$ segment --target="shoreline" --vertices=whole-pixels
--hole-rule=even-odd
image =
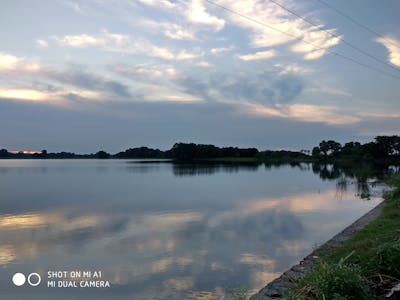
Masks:
[[[282,273],[282,275],[270,282],[255,294],[248,299],[253,300],[263,300],[282,299],[286,291],[294,285],[296,279],[300,278],[302,276],[319,261],[319,254],[321,251],[326,252],[331,252],[338,248],[356,233],[363,229],[367,225],[374,220],[378,218],[388,201],[384,200],[369,211],[326,242],[314,250],[297,264]]]

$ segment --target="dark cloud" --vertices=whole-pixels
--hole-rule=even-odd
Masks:
[[[274,97],[276,101],[286,103],[293,102],[294,99],[302,92],[303,88],[303,82],[301,78],[297,76],[292,75],[288,76],[282,77],[273,82],[273,86],[272,86],[275,93]]]
[[[304,84],[302,79],[298,76],[294,75],[279,77],[274,74],[267,72],[256,72],[243,72],[229,75],[216,73],[205,76],[201,74],[192,74],[181,77],[178,82],[184,89],[187,93],[197,95],[209,100],[241,100],[254,101],[265,104],[272,104],[289,103],[294,101],[298,95],[302,92]]]
[[[42,75],[48,78],[64,85],[69,85],[90,90],[106,92],[110,94],[122,97],[130,97],[131,95],[130,91],[128,86],[124,84],[114,80],[105,79],[104,77],[98,76],[85,71],[78,68],[73,68],[65,71],[55,70],[44,70]]]

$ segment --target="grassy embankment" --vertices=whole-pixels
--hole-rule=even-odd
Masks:
[[[389,182],[396,189],[385,196],[387,202],[381,215],[347,241],[338,250],[330,251],[323,248],[317,253],[321,258],[321,262],[300,279],[296,286],[288,292],[287,298],[291,300],[312,299],[337,299],[384,299],[383,295],[389,292],[391,287],[400,282],[400,176],[398,175]]]

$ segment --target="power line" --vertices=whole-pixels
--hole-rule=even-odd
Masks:
[[[239,16],[247,20],[281,33],[291,37],[297,40],[301,41],[314,47],[314,51],[317,50],[323,50],[332,55],[340,57],[346,60],[364,67],[374,71],[393,78],[400,79],[400,77],[387,72],[383,70],[377,68],[370,65],[365,64],[355,59],[346,56],[342,54],[328,49],[328,47],[321,47],[314,44],[306,40],[302,37],[299,37],[293,34],[284,31],[270,25],[248,16],[244,14],[238,12],[227,7],[210,0],[204,0],[214,6],[218,7],[231,13]]]
[[[342,16],[346,18],[353,23],[369,32],[387,42],[393,45],[397,46],[397,45],[383,35],[372,29],[370,27],[363,24],[352,17],[333,6],[324,1],[320,0],[315,0],[317,1],[329,8],[335,11]]]
[[[400,69],[397,68],[383,60],[375,56],[360,48],[345,40],[340,36],[325,29],[321,28],[319,29],[321,30],[334,37],[335,37],[348,46],[357,51],[373,59],[378,62],[386,65],[397,71],[400,71]],[[303,20],[307,23],[313,26],[320,27],[322,27],[320,25],[313,22],[304,17],[290,9],[279,3],[274,0],[268,0],[288,12]],[[321,0],[316,0],[319,1]]]

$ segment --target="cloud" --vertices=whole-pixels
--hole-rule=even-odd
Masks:
[[[211,64],[209,62],[205,61],[201,61],[197,63],[196,62],[196,66],[203,67],[208,68],[206,67],[211,67]]]
[[[373,112],[361,112],[357,114],[362,117],[365,117],[373,119],[399,119],[400,121],[400,113],[396,113],[390,112],[391,113]]]
[[[279,76],[293,75],[298,74],[303,74],[301,75],[312,73],[313,71],[312,69],[307,67],[301,66],[296,63],[292,63],[294,64],[276,64],[273,66],[281,70],[278,73]]]
[[[48,46],[48,42],[45,40],[41,39],[37,39],[36,42],[36,46],[40,48],[47,48]]]
[[[143,101],[154,102],[166,102],[187,103],[204,102],[204,98],[182,91],[175,87],[155,85],[147,85],[140,91],[137,92],[141,93],[141,97]]]
[[[225,25],[225,20],[222,19],[212,15],[206,11],[206,7],[204,5],[202,0],[191,0],[189,4],[186,9],[185,14],[187,20],[193,23],[201,24],[205,25],[209,25],[213,27],[218,31],[222,29]]]
[[[0,53],[0,73],[8,73],[8,79],[13,79],[11,83],[3,82],[1,89],[1,97],[4,98],[28,100],[36,101],[58,99],[65,97],[77,99],[87,99],[96,100],[103,99],[110,96],[127,99],[132,96],[129,86],[117,81],[93,74],[78,67],[71,67],[66,70],[51,67],[38,62],[34,62],[33,58],[19,57],[4,53]]]
[[[97,47],[104,51],[128,54],[138,54],[158,58],[165,60],[188,60],[204,55],[201,53],[191,53],[184,49],[179,52],[175,53],[168,48],[155,45],[147,40],[134,38],[125,34],[110,33],[104,30],[102,33],[93,35],[86,34],[72,35],[66,35],[62,37],[55,36],[54,39],[62,46],[66,46],[78,48],[91,47]]]
[[[309,28],[303,35],[306,42],[302,41],[296,44],[291,47],[292,51],[300,53],[304,53],[304,60],[311,60],[318,59],[325,55],[329,50],[332,47],[336,45],[340,42],[340,38],[330,35],[334,34],[335,30],[331,30],[323,31],[321,26]]]
[[[153,6],[159,6],[165,8],[175,8],[177,4],[167,0],[140,0],[138,1],[146,5]]]
[[[389,52],[389,61],[394,65],[400,67],[400,41],[392,37],[388,36],[384,36],[375,40],[375,41],[384,45]]]
[[[154,80],[157,80],[169,78],[173,78],[177,76],[178,72],[174,67],[166,65],[140,65],[134,66],[128,65],[121,64],[115,65],[109,67],[110,70],[118,74],[123,75],[129,78],[146,82],[150,82]]]
[[[173,12],[177,13],[185,18],[189,22],[194,24],[201,25],[213,28],[217,31],[220,31],[225,25],[225,20],[211,14],[207,10],[202,0],[198,0],[180,1],[176,3],[166,0],[159,1],[151,0],[138,0],[143,4],[154,7],[159,7],[163,9],[174,10]]]
[[[310,60],[320,58],[326,53],[329,48],[339,43],[338,38],[334,37],[328,33],[334,33],[336,29],[329,29],[324,32],[324,25],[318,26],[312,26],[301,19],[294,16],[280,7],[271,2],[248,0],[237,1],[231,0],[225,0],[218,3],[249,18],[245,18],[232,14],[226,15],[232,23],[240,27],[251,31],[250,40],[253,47],[271,47],[296,42],[301,38],[314,45],[314,47],[304,42],[300,42],[289,48],[295,52],[304,54],[304,59]],[[290,7],[297,7],[293,10],[300,11],[299,5],[292,1],[284,0],[280,4]],[[316,50],[320,48],[328,48],[321,50]],[[249,20],[253,18],[254,22]]]
[[[140,65],[138,66],[116,65],[112,66],[110,66],[110,70],[114,72],[125,76],[132,79],[139,79],[145,81],[157,80],[163,77],[167,72],[166,72],[160,67]],[[173,68],[170,68],[171,73]]]
[[[126,45],[129,40],[129,36],[122,34],[108,33],[107,31],[103,31],[101,34],[97,35],[82,34],[76,35],[66,35],[62,37],[55,36],[54,38],[59,44],[63,46],[78,47],[101,46],[106,47],[110,47],[111,48]]]
[[[69,7],[71,9],[76,13],[80,14],[84,14],[84,11],[81,6],[77,3],[72,1],[64,0],[63,1],[59,0],[58,2],[64,5],[65,6]]]
[[[349,92],[341,88],[335,87],[326,86],[322,85],[318,85],[317,87],[311,87],[306,89],[307,92],[329,94],[337,96],[342,96],[349,97],[353,95]]]
[[[179,25],[170,23],[168,23],[164,25],[164,35],[172,39],[181,40],[194,40],[195,36],[193,32],[186,29]]]
[[[261,71],[256,72],[247,70],[242,70],[228,74],[216,72],[210,73],[205,77],[192,73],[182,74],[176,81],[187,93],[199,96],[210,101],[246,101],[264,103],[273,105],[281,103],[289,103],[294,101],[302,91],[304,83],[300,76],[294,75],[290,75],[277,77],[273,72]]]
[[[0,98],[7,98],[23,100],[38,101],[47,100],[51,97],[48,93],[40,91],[29,89],[0,89]]]
[[[146,20],[142,22],[142,25],[153,30],[160,31],[167,37],[174,40],[196,40],[195,31],[184,27],[178,24],[173,23],[169,22],[158,22],[150,20]]]
[[[52,91],[50,90],[46,90],[26,89],[22,88],[18,89],[14,89],[0,88],[0,98],[5,99],[10,99],[26,101],[41,102],[46,102],[52,104],[66,105],[67,104],[65,100],[76,100],[80,99],[89,100],[102,100],[103,98],[100,93],[94,91],[74,89],[62,90],[61,89]]]
[[[124,98],[128,98],[132,96],[131,92],[129,90],[129,86],[117,81],[104,78],[100,76],[95,75],[83,70],[76,68],[72,68],[68,70],[47,69],[40,74],[50,80],[58,82],[64,86],[68,85],[98,92],[105,92],[109,95],[112,95]]]
[[[241,55],[237,56],[242,60],[246,61],[261,60],[268,59],[273,57],[277,55],[277,52],[274,50],[266,50],[268,51],[263,51],[257,52],[253,54]]]
[[[347,114],[340,110],[336,107],[330,106],[299,104],[290,104],[272,107],[256,103],[252,103],[248,102],[239,104],[247,113],[258,116],[271,117],[277,117],[312,123],[324,123],[330,125],[347,125],[360,122],[362,120],[358,116]]]
[[[300,77],[293,75],[289,75],[282,77],[278,78],[274,83],[273,81],[272,88],[276,91],[275,95],[276,93],[275,100],[281,103],[286,103],[291,102],[302,92],[303,88],[303,82]]]
[[[230,51],[234,49],[234,47],[230,46],[232,47],[226,47],[212,48],[210,51],[210,53],[215,54],[215,55],[218,54],[225,52]]]
[[[39,70],[40,69],[40,65],[32,59],[28,59],[24,57],[17,57],[13,55],[1,52],[0,53],[0,72],[35,72]]]
[[[150,46],[149,49],[150,50],[146,53],[150,56],[160,58],[166,60],[172,60],[176,57],[175,56],[169,49],[161,47],[155,46]],[[134,53],[138,50],[136,50],[132,53]],[[117,51],[118,53],[118,50]]]

